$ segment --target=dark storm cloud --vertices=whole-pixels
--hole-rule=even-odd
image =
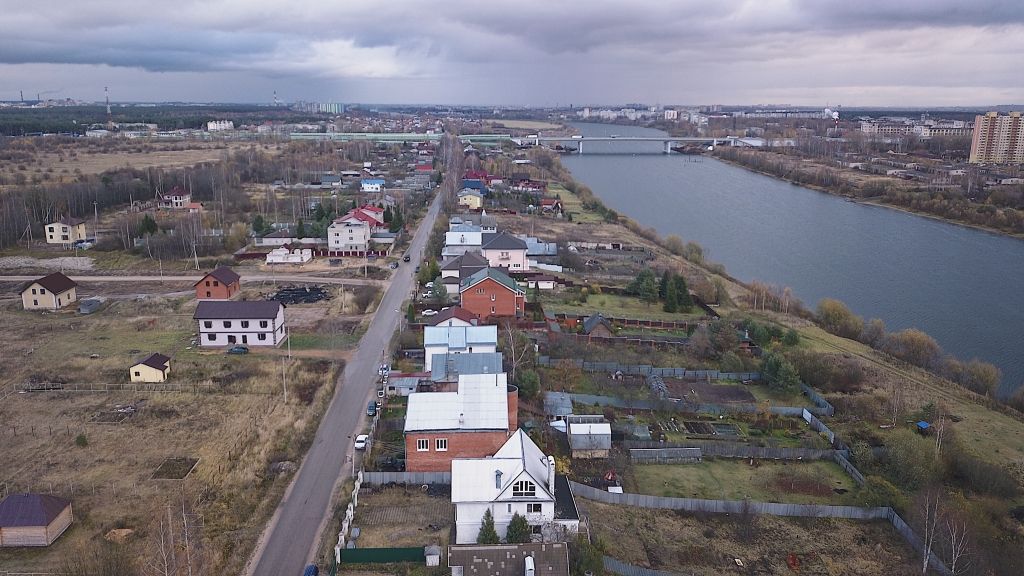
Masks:
[[[370,100],[387,79],[388,93],[375,98],[401,100],[394,91],[453,101],[536,102],[547,98],[596,101],[718,99],[735,94],[731,101],[747,101],[790,89],[794,99],[812,100],[873,92],[872,87],[898,87],[905,98],[935,98],[930,89],[942,85],[959,88],[957,99],[976,93],[979,99],[1019,95],[1022,82],[1016,61],[1024,47],[1024,2],[944,0],[826,1],[819,0],[677,1],[635,0],[630,2],[526,0],[511,2],[311,1],[287,4],[268,0],[91,1],[74,3],[40,0],[7,6],[0,22],[0,61],[8,78],[36,78],[52,64],[72,71],[92,65],[129,69],[157,84],[149,73],[205,73],[213,83],[225,81],[217,73],[247,76],[250,84],[270,86],[276,78],[329,91],[329,85]],[[177,87],[178,98],[200,87]]]

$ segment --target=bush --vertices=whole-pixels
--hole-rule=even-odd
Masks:
[[[477,537],[477,544],[496,544],[501,543],[495,529],[493,515],[488,508],[483,514],[481,527]]]
[[[516,512],[513,516],[508,526],[506,536],[506,542],[511,543],[529,543],[531,540],[531,529],[525,517]]]
[[[83,448],[88,445],[88,441],[86,435],[83,433],[78,435],[75,439],[75,443],[77,447]]]
[[[886,338],[883,344],[883,350],[893,356],[916,366],[927,369],[936,366],[942,355],[942,349],[932,337],[920,330],[912,328],[891,334]]]
[[[814,318],[822,328],[831,333],[846,338],[855,339],[860,336],[864,328],[863,319],[856,315],[840,301],[826,298],[820,301]]]
[[[762,366],[762,373],[769,387],[776,389],[792,389],[798,387],[800,383],[800,378],[798,372],[790,362],[780,354],[773,352],[765,355]]]
[[[888,506],[898,510],[905,510],[906,502],[903,493],[890,482],[879,476],[872,475],[865,478],[865,482],[855,494],[856,505],[866,507],[881,507]]]

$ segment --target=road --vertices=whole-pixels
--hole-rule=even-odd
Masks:
[[[355,278],[340,278],[298,274],[252,274],[240,272],[242,283],[259,282],[297,282],[327,284],[362,285],[385,285],[387,281]],[[202,275],[152,275],[116,276],[94,275],[72,275],[68,277],[77,282],[184,282],[195,283],[201,279]],[[40,276],[8,275],[0,275],[0,282],[10,281],[17,282],[36,280]]]
[[[352,439],[362,428],[367,404],[376,386],[377,370],[393,334],[404,316],[403,303],[412,293],[414,282],[414,267],[422,258],[424,249],[439,213],[444,192],[439,192],[415,234],[408,251],[413,261],[399,266],[368,329],[341,376],[333,398],[322,420],[310,449],[256,548],[246,573],[252,576],[300,576],[304,567],[316,554],[320,533],[329,518],[331,498],[338,479],[349,474]],[[447,191],[453,178],[449,172],[442,190]],[[458,146],[448,146],[449,150],[462,151]]]

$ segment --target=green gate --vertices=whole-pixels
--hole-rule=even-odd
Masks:
[[[425,553],[423,547],[406,547],[402,548],[362,548],[342,549],[341,558],[342,563],[383,563],[406,562],[425,562]]]

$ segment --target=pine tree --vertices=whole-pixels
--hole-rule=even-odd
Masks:
[[[299,219],[296,230],[296,237],[301,238],[306,237],[306,230],[305,225],[302,219]]]
[[[254,218],[252,224],[252,229],[255,234],[260,234],[264,231],[266,227],[266,223],[264,217],[258,213]]]
[[[407,322],[411,324],[415,322],[415,308],[414,303],[410,302],[407,308]]]
[[[693,301],[688,289],[685,279],[681,276],[675,276],[672,281],[675,287],[676,295],[676,309],[680,312],[688,312],[693,306]]]
[[[531,540],[531,529],[525,517],[516,512],[513,516],[508,526],[506,536],[506,542],[511,544],[514,543],[529,543]]]
[[[384,209],[383,217],[386,224],[392,222],[394,217],[390,206]]]
[[[500,540],[495,529],[493,516],[489,508],[483,515],[481,527],[477,537],[477,544],[496,544],[500,543]]]
[[[668,270],[665,270],[662,275],[659,286],[659,298],[667,301],[668,297],[668,288],[672,278],[672,276]]]
[[[158,230],[157,222],[148,214],[145,214],[143,219],[138,228],[138,234],[142,236],[155,234]]]
[[[664,303],[663,310],[668,313],[676,313],[678,310],[677,305],[678,299],[677,286],[674,281],[665,281],[663,276],[663,282],[665,286]]]

